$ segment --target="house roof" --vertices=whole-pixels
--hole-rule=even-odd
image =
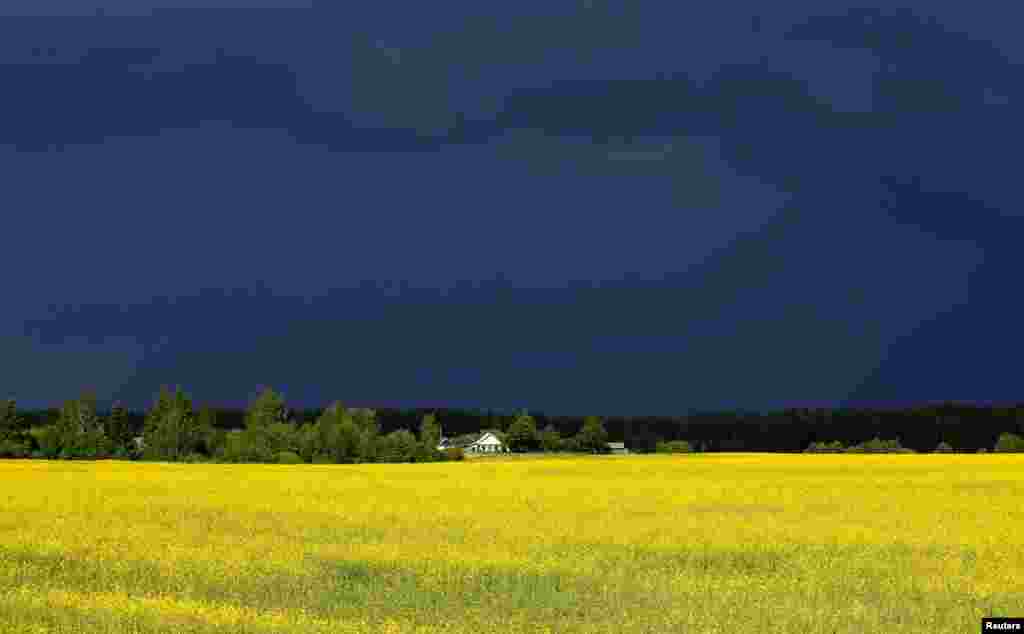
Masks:
[[[440,442],[440,446],[461,447],[467,447],[479,443],[487,437],[489,436],[499,443],[503,443],[493,430],[484,430],[478,434],[475,440],[465,442],[456,442],[456,438],[449,438],[443,437]]]
[[[484,431],[477,440],[469,444],[477,444],[482,443],[486,440],[491,440],[495,441],[500,444],[503,444],[501,440],[492,432],[488,431]]]

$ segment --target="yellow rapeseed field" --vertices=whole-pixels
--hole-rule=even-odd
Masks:
[[[792,455],[709,454],[684,456],[625,456],[479,460],[421,465],[226,465],[89,462],[0,461],[0,633],[84,632],[324,632],[788,632],[813,633],[916,632],[977,632],[983,615],[1024,616],[1024,455]]]

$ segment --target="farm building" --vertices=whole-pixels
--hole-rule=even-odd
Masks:
[[[613,454],[628,454],[629,450],[626,447],[624,442],[608,442],[607,445],[608,450]]]
[[[491,431],[485,431],[480,433],[476,439],[468,441],[465,438],[459,439],[442,438],[438,446],[438,450],[443,450],[451,448],[460,447],[466,452],[479,453],[503,453],[508,451],[507,447],[495,433]]]
[[[509,451],[502,441],[492,432],[484,432],[478,439],[465,447],[465,451],[475,453],[501,453]]]

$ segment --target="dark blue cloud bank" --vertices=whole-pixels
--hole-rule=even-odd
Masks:
[[[822,2],[693,4],[648,2],[376,3],[190,1],[103,2],[37,0],[0,3],[0,208],[3,218],[0,386],[29,407],[50,404],[86,388],[141,408],[161,383],[182,384],[200,401],[241,405],[258,385],[273,384],[297,404],[315,405],[339,398],[354,404],[527,407],[555,413],[673,414],[692,409],[1019,400],[1022,208],[1018,182],[1024,46],[1014,32],[1017,15],[932,2],[875,10]]]

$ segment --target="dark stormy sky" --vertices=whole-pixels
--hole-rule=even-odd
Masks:
[[[982,402],[1021,400],[1023,219],[1021,169],[1024,40],[1015,3],[886,2],[881,9],[836,2],[679,2],[523,0],[516,2],[314,2],[310,0],[6,0],[0,6],[0,388],[28,407],[51,405],[87,389],[137,408],[147,406],[161,384],[180,384],[200,402],[241,406],[261,384],[275,386],[295,405],[316,406],[335,400],[370,406],[524,407],[562,414],[676,414],[698,409],[904,404],[947,399]]]

